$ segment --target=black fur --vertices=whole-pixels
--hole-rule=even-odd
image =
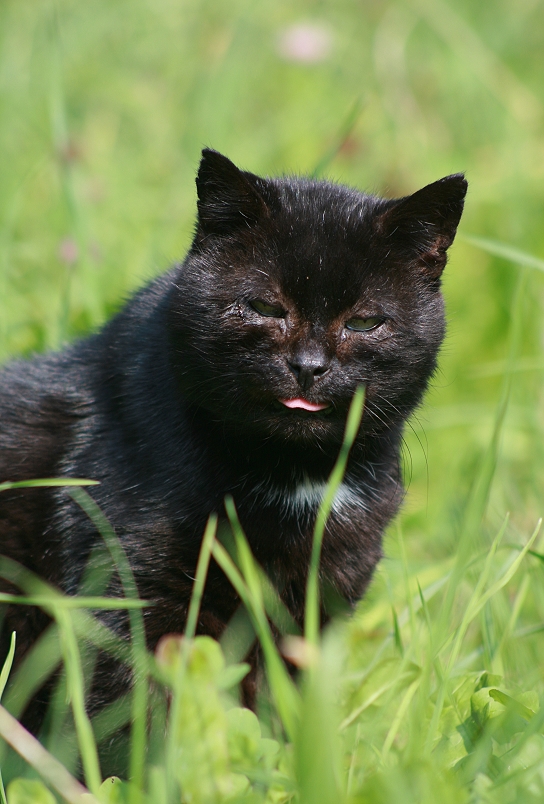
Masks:
[[[360,432],[351,453],[344,487],[327,526],[322,555],[322,579],[352,605],[363,595],[379,559],[383,530],[397,511],[402,497],[399,454],[404,423],[421,398],[434,369],[445,326],[439,280],[461,215],[467,186],[462,174],[447,177],[402,200],[383,200],[340,185],[299,178],[263,179],[237,169],[225,156],[205,149],[198,175],[198,220],[194,241],[186,260],[139,292],[102,331],[62,352],[11,364],[0,373],[0,482],[43,477],[88,477],[101,482],[89,490],[115,529],[130,558],[141,597],[156,602],[145,614],[148,644],[152,649],[163,634],[183,630],[203,530],[210,511],[224,517],[224,495],[232,495],[254,554],[275,581],[295,619],[302,623],[305,580],[319,493],[337,457],[350,401],[358,384],[366,385],[366,406]],[[69,593],[76,592],[89,552],[99,540],[96,529],[64,489],[16,490],[0,494],[0,550]],[[198,631],[218,637],[239,603],[219,568],[211,566]],[[3,632],[18,629],[18,653],[25,653],[46,621],[20,607],[7,610]],[[299,398],[329,405],[325,411],[290,410],[279,401]],[[377,327],[363,333],[345,327],[353,318],[376,319]],[[126,617],[118,612],[107,620],[122,633]]]

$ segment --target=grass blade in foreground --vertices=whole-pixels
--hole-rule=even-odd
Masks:
[[[99,804],[98,800],[69,773],[60,762],[53,757],[23,726],[0,705],[0,734],[14,749],[21,756],[49,783],[58,791],[63,798],[71,804]]]
[[[145,764],[148,681],[148,663],[142,610],[129,610],[134,681],[133,685],[131,754],[130,761],[130,777],[134,784],[133,789],[140,789],[143,785]],[[133,600],[138,600],[138,592],[135,579],[130,564],[123,548],[111,525],[97,504],[90,495],[80,488],[75,488],[69,493],[95,525],[103,539],[118,572],[125,596]]]
[[[0,483],[0,492],[7,490],[26,488],[57,487],[78,487],[95,485],[99,485],[99,481],[85,479],[71,478],[46,478],[42,479],[19,481],[14,482],[8,481]]]
[[[314,650],[315,656],[303,678],[301,714],[293,747],[297,782],[301,804],[346,804],[346,775],[344,771],[343,738],[340,731],[339,684],[346,658],[345,635],[342,628],[334,627],[326,630],[321,641],[319,653]]]
[[[1,599],[13,604],[38,605],[54,619],[56,611],[66,608],[71,609],[71,617],[78,639],[86,641],[127,664],[130,660],[129,646],[85,609],[90,608],[96,609],[123,608],[142,605],[142,601],[95,597],[77,597],[65,596],[16,562],[4,557],[0,559],[0,576],[25,591],[26,595],[4,595]],[[62,657],[57,623],[53,621],[27,653],[12,676],[4,700],[7,709],[16,717],[20,716],[31,697],[35,694],[61,661]]]
[[[190,640],[195,636],[199,613],[213,545],[217,529],[217,516],[214,515],[209,518],[205,531],[199,556],[187,619],[185,630],[185,637]]]
[[[318,579],[319,567],[322,545],[326,524],[331,512],[335,497],[344,477],[350,450],[357,435],[363,413],[365,394],[364,386],[360,386],[356,391],[350,406],[346,424],[344,437],[338,458],[330,476],[324,496],[319,508],[316,520],[308,577],[306,593],[305,628],[305,639],[312,644],[317,644],[319,629],[319,623],[320,597]]]
[[[16,644],[16,634],[14,630],[12,633],[9,651],[6,659],[4,662],[0,676],[0,700],[2,696],[12,667]],[[0,768],[0,796],[2,804],[7,804],[7,799],[2,776]]]
[[[458,236],[463,240],[492,255],[522,266],[535,269],[544,272],[544,260],[510,245],[495,240],[473,235],[462,234]]]
[[[85,778],[88,785],[93,793],[97,793],[102,781],[96,744],[90,720],[87,714],[85,706],[85,687],[81,656],[73,622],[68,609],[55,611],[55,618],[58,624],[66,677],[67,689],[72,708]]]
[[[213,547],[212,553],[215,559],[233,586],[250,615],[255,629],[262,646],[271,690],[278,711],[289,739],[293,740],[300,707],[300,700],[298,691],[288,673],[275,643],[259,591],[250,589],[250,584],[242,575],[226,550],[219,542],[215,541]],[[255,569],[254,576],[259,577]]]
[[[0,675],[0,699],[1,699],[12,667],[16,644],[16,632],[14,631],[11,636],[10,647],[2,668]]]
[[[468,565],[473,542],[480,537],[480,530],[485,514],[498,462],[500,443],[510,399],[512,383],[512,369],[519,351],[523,322],[522,307],[527,281],[527,270],[521,272],[518,278],[512,308],[508,347],[507,365],[502,384],[500,399],[497,406],[492,434],[476,475],[466,504],[454,568],[450,576],[436,632],[440,644],[441,635],[448,632],[451,614],[459,585]],[[427,750],[432,745],[444,704],[445,686],[441,684],[439,696],[426,742]],[[435,649],[437,656],[441,648],[437,646]]]
[[[165,792],[168,801],[174,797],[176,772],[179,756],[179,741],[178,726],[181,720],[184,687],[188,680],[188,664],[190,660],[191,647],[195,637],[203,594],[217,528],[217,515],[211,515],[208,520],[204,534],[199,555],[184,634],[185,641],[180,645],[179,660],[177,664],[173,686],[173,695],[169,715],[169,725],[165,751],[166,757],[167,778]],[[168,654],[172,652],[172,645],[166,648]]]

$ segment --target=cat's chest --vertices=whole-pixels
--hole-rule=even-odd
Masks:
[[[364,527],[368,513],[368,502],[364,490],[351,482],[345,480],[332,493],[326,481],[306,478],[294,483],[280,483],[265,479],[239,490],[233,496],[241,523],[255,555],[265,564],[272,563],[278,566],[298,560],[304,565],[309,557],[316,523],[321,505],[326,509],[327,521],[325,540],[339,545],[353,538],[349,535]]]
[[[331,490],[327,482],[323,480],[317,480],[306,477],[296,483],[282,484],[268,480],[261,481],[246,489],[246,504],[251,508],[260,508],[265,514],[279,516],[282,520],[291,519],[299,523],[315,518],[320,507],[326,499],[330,507],[330,511],[338,516],[354,510],[362,510],[366,508],[364,491],[352,483],[342,482],[336,489]]]

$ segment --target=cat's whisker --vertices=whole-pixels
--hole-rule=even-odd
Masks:
[[[427,485],[427,492],[428,490],[429,477],[428,454],[428,446],[425,431],[416,412],[406,420],[406,424],[412,432],[420,445],[425,461]],[[419,423],[421,432],[425,437],[425,445],[421,439],[420,434],[415,428],[413,424],[414,419]],[[409,449],[407,444],[403,436],[402,443],[409,451]],[[412,457],[410,451],[410,462],[411,468],[413,463]],[[379,398],[384,399],[379,393],[375,395]],[[400,412],[394,405],[396,412]]]

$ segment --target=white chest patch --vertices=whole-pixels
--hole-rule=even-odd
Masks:
[[[260,497],[265,499],[267,503],[277,505],[287,512],[295,514],[306,514],[312,511],[316,511],[324,498],[327,486],[326,482],[313,482],[309,479],[299,484],[293,489],[275,486],[261,486],[258,490]],[[335,513],[341,513],[343,509],[355,507],[360,508],[365,506],[362,497],[346,483],[342,483],[337,490],[334,499],[332,509]]]

